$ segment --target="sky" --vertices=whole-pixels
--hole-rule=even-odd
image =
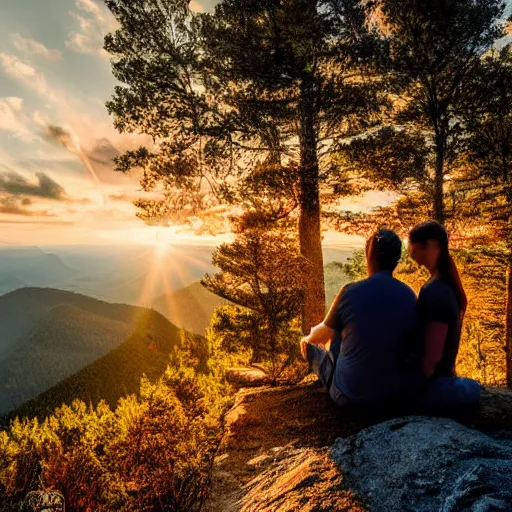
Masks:
[[[119,134],[114,129],[105,107],[115,84],[110,68],[109,57],[102,49],[104,35],[117,27],[115,21],[101,0],[0,0],[0,243],[15,244],[85,244],[149,241],[163,236],[160,229],[146,227],[135,215],[134,199],[144,196],[136,176],[124,175],[113,170],[112,159],[117,153],[140,144],[136,136]],[[212,0],[193,0],[190,7],[196,11],[212,8]],[[171,227],[164,235],[187,237]]]
[[[100,0],[0,0],[0,244],[21,244],[25,245],[147,243],[157,240],[197,240],[193,235],[175,227],[163,228],[148,227],[135,216],[136,210],[133,201],[144,196],[136,175],[124,175],[113,170],[112,157],[126,149],[139,146],[141,141],[134,135],[119,134],[114,128],[105,107],[115,85],[108,56],[102,49],[104,34],[116,29],[116,22]],[[347,209],[364,207],[388,200],[377,193],[370,198],[343,205]],[[217,0],[191,0],[191,8],[198,11],[211,9]],[[331,233],[328,238],[335,241],[336,236]],[[204,236],[201,241],[215,241]]]

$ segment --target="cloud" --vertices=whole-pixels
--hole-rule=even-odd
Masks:
[[[21,198],[22,202],[25,198],[20,196],[29,196],[55,200],[66,200],[66,194],[65,189],[46,174],[42,172],[36,173],[37,183],[30,182],[26,177],[15,171],[0,172],[0,192],[8,193],[17,198]]]
[[[44,76],[33,67],[19,59],[17,56],[4,53],[0,53],[0,65],[5,74],[31,88],[43,95],[48,96],[54,99],[55,97],[48,86]]]
[[[90,160],[98,164],[106,166],[112,166],[114,158],[119,155],[119,151],[107,138],[103,138],[95,142],[94,146],[88,152],[88,156]]]
[[[0,213],[14,215],[29,216],[33,216],[35,213],[25,208],[22,202],[19,198],[11,196],[0,197]]]
[[[60,126],[50,124],[43,127],[43,135],[51,142],[53,142],[63,146],[71,152],[76,153],[80,151],[79,142],[78,138],[68,130]]]
[[[114,164],[113,160],[120,152],[110,141],[108,138],[104,137],[83,145],[75,131],[64,127],[49,124],[45,125],[41,124],[44,138],[53,143],[64,147],[69,151],[78,156],[90,174],[99,189],[103,191],[103,185],[110,184],[120,184],[129,183],[133,184],[138,181],[138,177],[122,175],[114,170]]]
[[[75,224],[73,221],[66,221],[44,220],[36,220],[38,221],[30,220],[25,221],[20,220],[4,219],[0,218],[0,224],[14,224],[21,225],[25,224],[31,226],[31,227],[35,225],[41,226],[45,225],[56,226],[67,226]],[[24,236],[14,242],[17,245],[26,245],[26,236]],[[27,234],[31,236],[35,235],[34,234],[34,230]]]
[[[78,215],[78,218],[87,213],[92,205],[94,211],[97,207],[97,202],[87,197],[70,197],[62,186],[46,174],[42,172],[36,173],[34,179],[30,179],[18,172],[3,166],[8,171],[0,172],[0,214],[4,214],[35,217],[56,217],[68,219]],[[79,191],[83,196],[83,189]]]
[[[133,200],[128,194],[118,193],[114,194],[110,194],[109,196],[109,199],[116,202],[129,202]]]
[[[32,130],[27,127],[28,120],[23,111],[23,99],[18,97],[8,97],[4,98],[0,98],[0,131],[5,131],[13,134],[21,140],[29,142],[36,138]]]
[[[96,18],[100,20],[103,20],[102,10],[98,4],[93,0],[77,0],[76,3],[77,8],[82,10],[91,14]]]
[[[103,50],[103,40],[105,35],[114,30],[117,26],[115,19],[105,7],[100,5],[93,0],[76,0],[75,5],[78,12],[70,11],[70,14],[75,20],[78,25],[78,29],[70,32],[68,38],[65,42],[67,48],[78,53],[89,54],[97,54],[105,57],[109,57],[108,53]]]
[[[79,157],[93,179],[101,195],[103,207],[105,204],[105,196],[103,191],[102,184],[95,169],[90,160],[87,152],[82,149],[79,138],[75,133],[56,125],[46,125],[44,133],[47,139],[61,145],[71,152]]]
[[[3,214],[14,215],[28,217],[53,217],[53,214],[44,210],[30,210],[26,207],[32,205],[32,201],[27,198],[21,198],[17,196],[5,195],[0,198],[0,213]],[[4,219],[1,219],[0,222],[4,222]]]
[[[40,56],[48,60],[57,61],[62,59],[62,52],[58,50],[54,49],[53,50],[48,48],[43,44],[35,40],[24,37],[17,33],[12,36],[12,43],[14,47],[25,55],[33,55]]]
[[[207,12],[213,11],[214,7],[219,3],[219,0],[191,0],[190,5],[191,10],[196,10],[196,5],[198,11],[209,11]]]

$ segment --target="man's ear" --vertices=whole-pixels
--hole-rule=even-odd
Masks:
[[[375,255],[375,251],[374,238],[371,238],[368,243],[368,249],[366,254],[366,258],[367,268],[369,272],[375,271],[376,259]]]

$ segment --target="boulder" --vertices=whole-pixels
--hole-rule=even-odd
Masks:
[[[420,416],[410,416],[387,421],[365,429],[350,437],[337,439],[331,448],[330,455],[343,472],[345,484],[374,512],[404,511],[427,512],[441,512],[470,511],[476,512],[499,511],[512,511],[512,437],[509,430],[500,432],[494,436],[485,434],[462,425],[451,419]]]
[[[256,367],[234,367],[228,369],[226,373],[226,379],[230,382],[237,385],[250,387],[251,386],[260,386],[268,384],[272,381],[271,377],[261,369]]]

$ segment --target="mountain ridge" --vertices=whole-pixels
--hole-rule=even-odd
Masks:
[[[5,414],[29,400],[35,406],[38,396],[57,386],[57,395],[44,400],[60,405],[59,399],[63,398],[69,402],[73,397],[66,390],[66,386],[74,393],[80,390],[72,382],[73,376],[111,354],[111,365],[130,370],[139,379],[146,368],[154,375],[153,366],[163,371],[163,359],[167,365],[171,348],[180,341],[178,328],[171,323],[155,310],[116,303],[109,303],[81,294],[50,288],[39,288],[31,287],[18,290],[0,297],[0,321],[4,331],[0,347],[0,371],[5,377],[0,384],[0,414]],[[133,346],[136,355],[141,357],[140,369],[122,352],[122,356],[115,350],[125,345]],[[119,383],[107,378],[114,390],[109,396],[119,394],[123,383],[121,378],[127,378],[130,383],[129,388],[134,391],[133,378],[118,373]],[[89,393],[88,378],[96,379],[89,372],[79,378],[86,392],[83,398],[98,398],[98,393]],[[159,357],[155,360],[139,347],[141,343],[146,346],[153,345]],[[156,338],[153,342],[142,343],[148,338]],[[60,382],[65,382],[64,387],[59,387]]]

